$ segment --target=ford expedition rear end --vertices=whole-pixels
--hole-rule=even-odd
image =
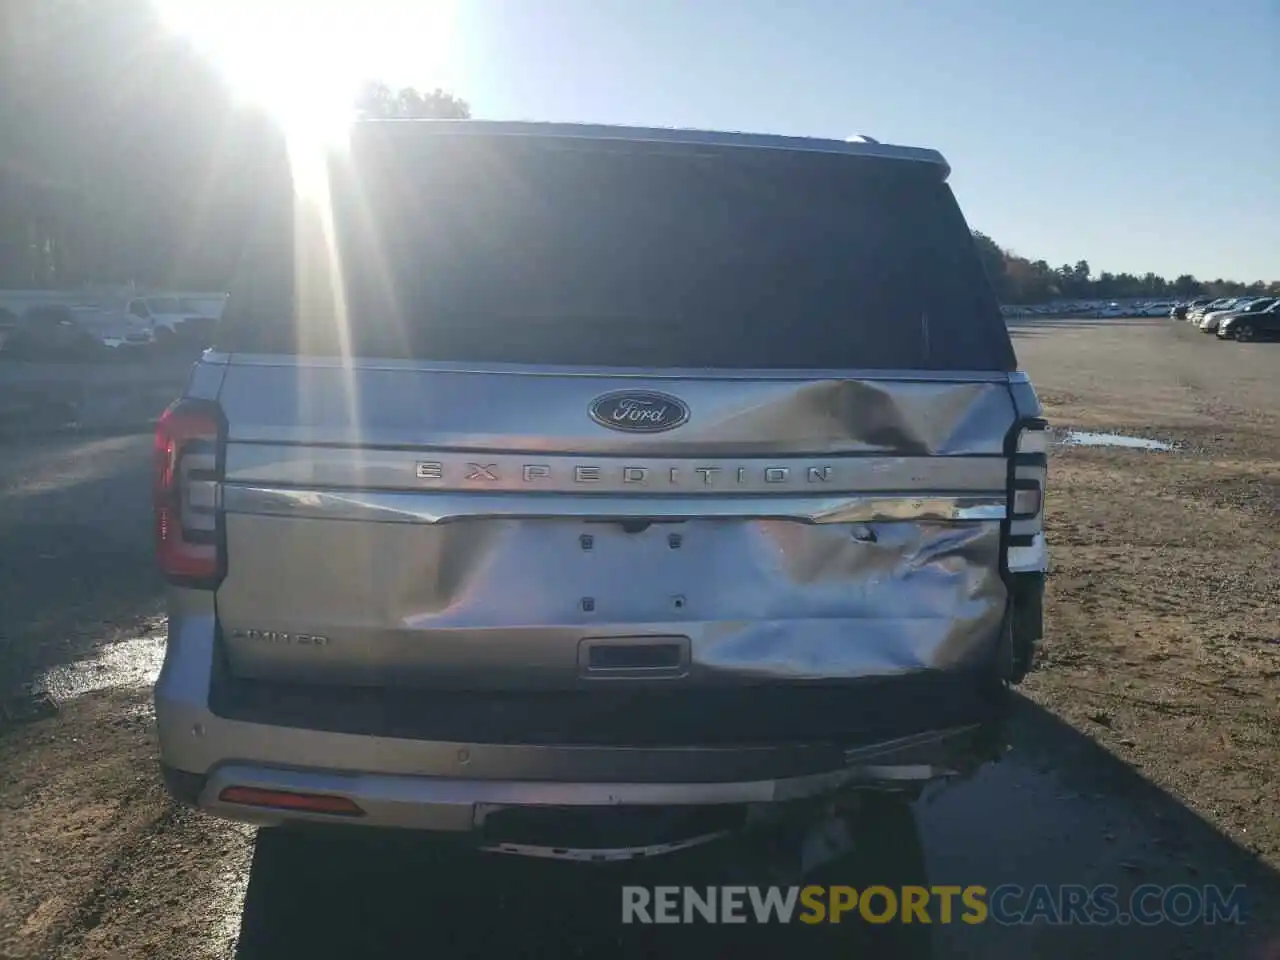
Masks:
[[[467,121],[359,123],[345,148],[308,170],[263,158],[263,201],[215,341],[157,430],[155,489],[159,561],[171,582],[169,648],[155,694],[164,772],[174,794],[218,815],[268,824],[307,820],[475,833],[513,813],[535,847],[540,823],[599,810],[751,810],[851,788],[910,789],[960,768],[971,736],[999,710],[1000,692],[1028,670],[1041,630],[1046,430],[937,152],[889,145],[702,132]]]

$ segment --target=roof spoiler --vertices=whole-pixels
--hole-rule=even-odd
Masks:
[[[930,164],[938,169],[944,181],[950,174],[949,164],[939,152],[933,149],[887,144],[859,135],[844,140],[675,128],[660,128],[568,123],[487,121],[468,120],[361,120],[354,126],[411,131],[417,135],[540,137],[609,141],[621,141],[716,146],[850,155]]]

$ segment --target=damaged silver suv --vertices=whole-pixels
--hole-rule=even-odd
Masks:
[[[271,825],[302,820],[469,833],[485,846],[519,852],[569,848],[574,824],[590,823],[599,848],[654,851],[793,804],[858,788],[910,792],[965,768],[978,734],[1031,663],[1041,630],[1046,429],[936,151],[875,143],[595,126],[428,121],[364,123],[307,178],[265,158],[255,228],[214,343],[157,429],[154,488],[159,560],[170,582],[168,651],[155,693],[164,777],[174,796],[220,816]]]

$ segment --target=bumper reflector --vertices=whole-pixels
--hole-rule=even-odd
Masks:
[[[230,786],[223,789],[219,795],[220,802],[267,808],[283,809],[342,816],[364,816],[364,811],[350,799],[339,796],[290,792],[242,786]]]

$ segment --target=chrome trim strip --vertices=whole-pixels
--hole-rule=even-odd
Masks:
[[[768,457],[658,457],[639,455],[573,455],[536,451],[514,453],[309,446],[235,442],[227,444],[224,475],[229,484],[323,489],[490,493],[691,496],[761,494],[831,495],[837,493],[988,493],[1005,490],[1008,463],[1002,458],[989,456],[913,457],[829,455],[822,457],[780,454]]]
[[[285,367],[303,369],[340,369],[354,371],[391,371],[501,374],[529,376],[579,377],[596,379],[610,377],[662,380],[728,381],[747,380],[799,381],[806,382],[826,380],[961,383],[1005,383],[1028,382],[1026,374],[1019,371],[953,371],[817,368],[766,368],[762,369],[661,367],[657,368],[595,366],[539,365],[487,362],[440,361],[257,353],[223,353],[207,350],[204,359],[210,363],[229,363],[236,366]]]
[[[679,496],[614,498],[563,494],[406,492],[308,489],[247,485],[226,485],[222,494],[226,513],[313,519],[432,524],[474,519],[561,518],[706,518],[781,519],[817,523],[879,522],[905,520],[966,521],[997,521],[1006,518],[1005,495],[903,494],[841,495],[822,497],[786,496],[743,496],[711,498]]]

